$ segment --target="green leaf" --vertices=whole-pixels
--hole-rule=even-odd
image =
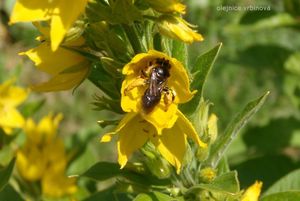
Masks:
[[[93,64],[91,71],[89,75],[88,79],[112,99],[117,100],[119,99],[121,95],[120,94],[118,87],[117,88],[118,84],[117,82],[120,80],[115,79],[103,69],[103,66],[101,65],[102,64],[98,62]]]
[[[133,201],[152,201],[153,200],[150,195],[142,193],[138,195],[137,195]]]
[[[300,2],[297,0],[284,0],[284,7],[286,11],[294,16],[299,16],[300,12]]]
[[[185,113],[190,115],[191,114],[195,111],[198,106],[199,103],[202,96],[203,96],[203,92],[204,84],[211,69],[217,57],[219,52],[222,45],[222,42],[215,47],[206,53],[197,58],[196,62],[192,69],[193,79],[192,83],[191,84],[191,88],[194,90],[198,90],[198,91],[191,101],[181,106],[181,110]]]
[[[90,22],[109,21],[107,22],[114,23],[114,19],[110,16],[112,16],[112,11],[111,7],[104,2],[102,1],[89,1],[89,2],[86,8],[86,13]]]
[[[188,58],[187,45],[184,43],[180,41],[176,40],[172,40],[173,44],[172,42],[172,57],[177,59],[178,60],[183,64],[185,68],[188,68],[187,64]]]
[[[176,198],[169,196],[165,194],[161,193],[157,191],[154,191],[153,194],[156,199],[153,200],[156,201],[156,200],[159,201],[184,201],[182,197]]]
[[[166,185],[170,183],[171,182],[167,179],[159,179],[153,176],[150,172],[146,171],[144,173],[146,174],[141,174],[135,171],[130,169],[130,168],[126,169],[126,166],[124,169],[120,169],[120,168],[119,164],[112,163],[108,162],[98,162],[89,169],[81,176],[86,177],[96,180],[101,181],[115,177],[119,177],[124,178],[136,183],[147,185]]]
[[[0,170],[0,191],[2,191],[4,187],[5,187],[9,180],[13,170],[15,162],[15,159],[13,159],[7,166]]]
[[[300,76],[300,65],[299,67],[300,59],[300,52],[295,52],[297,53],[292,54],[285,62],[284,66],[286,70],[293,74]]]
[[[115,0],[112,6],[112,16],[110,16],[110,18],[115,20],[116,23],[125,24],[130,24],[134,22],[135,21],[140,21],[142,18],[142,16],[139,9],[138,9],[133,5],[132,1],[128,0]]]
[[[101,200],[106,201],[118,201],[114,198],[113,193],[114,195],[115,186],[114,186],[112,187],[111,187],[102,191],[98,191],[98,192],[83,200],[84,201],[103,201]]]
[[[259,157],[254,157],[248,154],[248,160],[242,162],[237,165],[230,167],[238,171],[239,175],[239,180],[242,185],[242,189],[251,185],[252,185],[255,180],[263,181],[263,189],[267,189],[279,179],[290,172],[297,168],[297,164],[290,158],[286,156],[282,155],[263,155]],[[269,142],[270,140],[272,138],[269,138]]]
[[[235,138],[239,132],[250,119],[259,109],[265,101],[269,93],[270,92],[266,92],[264,95],[255,100],[248,103],[243,110],[243,111],[238,114],[228,126],[224,134],[219,137],[219,138],[213,146],[211,150],[210,158],[208,160],[211,166],[215,168],[218,164],[220,160],[229,146]]]
[[[29,117],[31,116],[41,109],[45,102],[45,99],[42,99],[42,100],[31,102],[26,103],[22,106],[21,110],[21,114],[22,113],[24,117]]]
[[[21,197],[18,192],[16,192],[14,188],[10,185],[6,185],[2,191],[0,191],[0,200],[3,201],[24,201]]]
[[[282,178],[272,185],[264,194],[264,196],[269,195],[275,193],[289,191],[299,190],[300,188],[300,169],[297,169]]]
[[[208,191],[210,195],[211,194],[220,198],[215,200],[236,200],[235,198],[239,197],[240,188],[237,176],[237,172],[236,171],[232,171],[221,175],[217,177],[214,181],[208,184],[200,183],[202,184],[195,185],[188,190],[185,195],[186,196],[193,195],[197,195],[200,193],[198,192],[203,192]]]
[[[197,187],[211,191],[215,191],[222,192],[226,194],[235,194],[239,192],[240,190],[239,184],[236,171],[232,171],[227,173],[226,173],[219,176],[212,182],[208,184],[202,184],[196,185]]]
[[[260,201],[299,201],[300,199],[300,191],[289,191],[287,192],[282,192],[273,194],[266,196],[262,197]]]
[[[117,176],[121,174],[120,166],[118,164],[107,162],[98,162],[85,172],[82,176],[94,179],[100,181],[101,181]]]
[[[291,26],[299,24],[299,23],[296,18],[287,13],[278,13],[280,14],[272,15],[269,17],[259,20],[255,23],[247,25],[240,25],[232,24],[225,28],[225,31],[229,33],[227,34],[238,32],[243,32],[243,33],[247,32],[260,31],[268,29],[272,29],[280,27]]]

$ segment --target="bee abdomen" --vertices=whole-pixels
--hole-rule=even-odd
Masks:
[[[151,112],[154,108],[160,101],[161,97],[161,93],[159,93],[156,95],[150,94],[150,90],[148,89],[147,89],[144,94],[142,98],[142,106],[145,112],[147,113]]]

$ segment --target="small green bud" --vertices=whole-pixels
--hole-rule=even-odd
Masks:
[[[177,197],[178,196],[180,192],[180,188],[174,187],[170,188],[167,189],[167,190],[170,194],[172,197]]]
[[[162,179],[170,177],[171,172],[171,168],[168,162],[164,159],[161,156],[156,150],[154,146],[150,143],[147,143],[141,150],[145,155],[146,157],[145,162],[148,167],[148,168],[152,174],[156,176],[157,178]]]
[[[104,70],[114,77],[120,77],[122,76],[121,69],[121,68],[125,65],[116,61],[112,58],[108,57],[101,57],[101,59],[100,59]]]
[[[208,183],[212,182],[215,179],[216,175],[216,171],[210,167],[206,167],[206,168],[200,170],[199,174],[199,178],[201,182]]]
[[[139,162],[132,163],[128,162],[125,167],[126,170],[128,170],[141,174],[143,174],[147,172],[146,169],[145,165],[142,163],[137,163]]]
[[[195,114],[193,118],[194,124],[197,131],[206,142],[207,139],[205,135],[207,129],[207,125],[208,119],[209,108],[211,104],[210,102],[206,101],[202,98],[200,101],[199,105]]]
[[[167,161],[160,157],[159,158],[151,159],[146,159],[146,163],[151,173],[156,176],[156,177],[160,179],[164,179],[170,177],[171,172],[171,168]]]
[[[214,143],[218,135],[218,131],[217,122],[218,119],[216,115],[215,114],[211,114],[208,120],[207,126],[208,130],[208,136],[210,140],[211,145],[213,143]]]
[[[209,147],[206,147],[202,148],[204,147],[200,147],[197,149],[196,156],[198,160],[198,161],[202,162],[206,160],[208,158],[209,154]]]
[[[83,20],[78,20],[74,23],[73,27],[70,28],[67,33],[66,33],[64,42],[74,41],[80,37],[83,33],[85,29],[86,24],[85,24]]]

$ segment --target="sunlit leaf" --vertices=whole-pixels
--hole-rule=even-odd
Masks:
[[[186,44],[182,42],[177,40],[173,40],[172,47],[172,57],[175,58],[181,62],[187,69],[188,66],[187,65],[188,55],[187,50],[187,46]]]
[[[193,75],[193,79],[191,85],[191,89],[195,90],[199,90],[198,91],[191,101],[186,104],[182,105],[181,109],[184,113],[188,114],[192,114],[196,109],[199,103],[201,98],[203,95],[203,90],[205,82],[210,71],[217,57],[219,52],[222,45],[222,42],[215,47],[209,51],[202,55],[198,57],[195,64],[192,68],[191,72]]]
[[[300,191],[287,191],[289,192],[284,192],[276,193],[266,196],[265,196],[259,200],[262,201],[299,201],[300,199]]]
[[[270,187],[264,194],[264,196],[280,192],[291,191],[299,190],[300,188],[300,169],[299,169],[291,172],[287,175],[283,177]]]
[[[243,110],[243,111],[238,114],[228,126],[223,135],[221,135],[212,148],[209,160],[208,160],[212,167],[216,167],[223,156],[225,152],[229,146],[235,138],[239,132],[250,119],[259,109],[265,101],[269,93],[269,91],[262,96],[255,100],[248,103]]]

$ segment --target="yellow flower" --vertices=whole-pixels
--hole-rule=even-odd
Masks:
[[[45,117],[37,124],[31,119],[28,119],[24,127],[24,129],[26,136],[26,141],[24,146],[17,151],[17,159],[16,166],[21,176],[28,181],[40,181],[42,186],[42,193],[51,197],[60,197],[64,195],[73,193],[76,191],[75,178],[66,178],[65,173],[68,161],[63,142],[57,135],[57,128],[62,118],[61,114],[55,116],[49,115]]]
[[[77,191],[77,187],[73,184],[76,182],[76,178],[69,178],[65,176],[62,174],[57,174],[57,175],[49,173],[45,175],[42,181],[42,190],[45,195],[56,198],[61,197],[67,194],[72,194],[76,192]]]
[[[179,12],[177,13],[185,14],[185,8],[187,7],[178,0],[147,0],[147,1],[151,7],[159,12],[166,13]]]
[[[121,93],[122,94],[121,101],[121,107],[126,112],[140,113],[143,119],[151,123],[156,129],[159,135],[164,128],[172,128],[178,117],[177,106],[180,103],[185,103],[191,99],[196,91],[192,92],[190,91],[189,78],[182,64],[174,58],[172,58],[161,52],[151,50],[147,53],[142,53],[138,54],[127,64],[123,67],[123,72],[126,76],[122,84]],[[165,82],[160,86],[166,88],[168,92],[161,92],[161,97],[157,105],[154,106],[151,111],[145,111],[145,107],[143,107],[143,99],[145,96],[145,91],[152,85],[148,83],[150,79],[150,75],[143,75],[152,67],[148,67],[156,65],[155,62],[159,59],[169,63],[169,76]],[[174,100],[168,101],[165,99],[169,99],[168,94],[172,93],[174,97]]]
[[[164,129],[162,133],[158,134],[154,126],[149,123],[142,118],[139,114],[135,113],[130,113],[126,114],[117,127],[114,132],[108,133],[102,137],[101,142],[109,142],[114,134],[119,134],[117,143],[118,151],[118,161],[122,168],[124,167],[132,154],[136,150],[140,148],[149,140],[154,144],[164,158],[171,164],[175,167],[178,174],[181,168],[182,163],[186,149],[187,137],[193,139],[198,145],[202,147],[206,147],[206,144],[201,141],[192,125],[184,115],[177,109],[176,114],[178,117],[173,127],[166,129]]]
[[[13,79],[7,81],[2,84],[0,84],[0,128],[2,128],[6,134],[11,134],[13,128],[20,128],[22,127],[24,123],[24,119],[20,113],[16,108],[19,105],[23,102],[24,102],[28,95],[28,90],[23,89],[19,87],[13,86],[13,83],[16,81]]]
[[[50,21],[50,25],[51,29],[50,33],[51,43],[51,48],[54,52],[58,48],[60,43],[63,41],[64,37],[67,32],[71,27],[75,21],[84,11],[88,0],[78,0],[74,1],[60,0],[17,0],[14,6],[11,17],[10,23],[25,22],[46,21]]]
[[[59,47],[56,51],[52,51],[48,42],[43,42],[42,44],[35,48],[29,50],[25,52],[20,53],[20,55],[25,55],[29,57],[35,64],[38,69],[47,73],[52,76],[51,79],[46,82],[32,86],[33,91],[45,92],[52,91],[67,90],[77,86],[82,82],[87,75],[89,71],[89,63],[85,57],[74,51],[61,47]],[[80,45],[84,42],[82,37],[65,45],[71,47],[75,47]]]
[[[242,200],[240,201],[258,201],[259,196],[261,191],[262,186],[262,182],[260,181],[256,181],[255,183],[248,188],[246,190],[242,197]]]
[[[192,29],[190,27],[194,26],[190,24],[183,19],[182,18],[170,15],[162,15],[158,20],[157,24],[159,32],[162,34],[174,39],[180,40],[186,43],[191,43],[195,41],[202,41],[203,39],[202,35],[199,34]]]

